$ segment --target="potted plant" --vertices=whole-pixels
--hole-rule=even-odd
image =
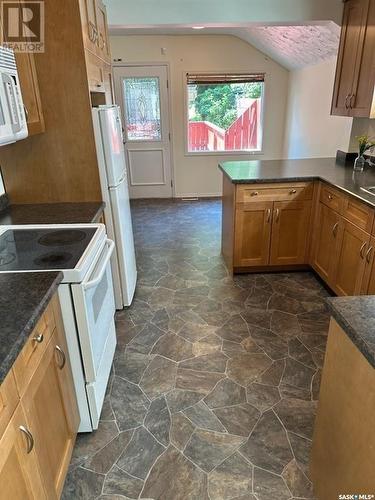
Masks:
[[[357,137],[359,148],[359,152],[358,156],[355,160],[354,165],[354,170],[362,171],[364,167],[366,161],[364,157],[365,152],[375,146],[375,141],[373,141],[366,135],[362,135]]]

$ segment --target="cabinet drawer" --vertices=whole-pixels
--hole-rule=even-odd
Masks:
[[[308,200],[312,199],[313,187],[312,183],[298,183],[288,184],[279,183],[275,184],[242,185],[237,187],[237,192],[236,201],[240,203],[257,202],[278,201],[301,200]]]
[[[7,375],[4,381],[0,386],[0,439],[4,432],[14,412],[19,401],[19,398],[15,380],[12,369]]]
[[[374,217],[374,210],[370,207],[363,203],[348,195],[344,200],[343,207],[343,213],[344,217],[360,228],[370,233],[373,225]]]
[[[344,200],[344,195],[334,188],[324,184],[321,184],[320,197],[320,201],[324,204],[337,212],[341,214],[343,210]]]
[[[14,374],[19,393],[22,395],[27,387],[28,383],[37,367],[44,352],[55,328],[55,321],[52,307],[50,304],[41,317],[15,362],[13,366]]]

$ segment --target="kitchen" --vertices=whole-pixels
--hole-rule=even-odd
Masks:
[[[345,5],[338,66],[333,108],[321,99],[313,105],[321,107],[322,148],[308,154],[295,146],[296,124],[287,118],[285,156],[281,152],[280,127],[291,105],[291,118],[303,110],[296,90],[306,69],[288,70],[242,40],[214,27],[207,29],[195,21],[186,27],[140,32],[133,12],[133,27],[122,31],[118,3],[107,1],[109,29],[103,3],[71,0],[63,8],[51,0],[45,2],[45,51],[39,54],[16,52],[17,82],[27,113],[17,109],[21,127],[28,135],[0,148],[0,162],[6,194],[1,195],[0,232],[1,276],[0,497],[33,498],[247,498],[251,499],[334,498],[347,493],[370,495],[374,493],[374,386],[373,271],[374,175],[369,165],[354,171],[355,135],[371,135],[374,76],[373,1],[349,0]],[[231,126],[212,127],[216,143],[199,143],[189,135],[196,125],[189,107],[189,123],[180,119],[184,101],[195,107],[204,86],[218,84],[253,92],[237,101],[238,110],[250,105],[254,122],[261,125],[253,148],[227,152],[198,149],[230,143]],[[137,78],[160,106],[159,129],[132,122],[132,98],[140,98]],[[299,123],[298,132],[310,138],[318,127],[309,114]],[[338,40],[339,31],[315,23],[312,33]],[[326,16],[341,24],[342,3]],[[274,92],[287,92],[289,83],[293,99],[273,99]],[[356,89],[348,79],[348,66],[357,69]],[[304,25],[297,13],[286,11],[289,21]],[[355,64],[346,46],[360,46]],[[166,83],[155,99],[155,80]],[[227,62],[237,52],[236,69]],[[14,59],[3,74],[14,71]],[[267,124],[274,127],[272,145]],[[361,30],[352,28],[361,16]],[[9,63],[7,49],[1,63]]]

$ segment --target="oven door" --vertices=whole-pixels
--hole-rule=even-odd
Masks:
[[[108,360],[102,360],[105,355],[107,342],[113,330],[115,307],[114,293],[111,270],[111,264],[110,259],[115,246],[112,240],[107,239],[106,243],[98,258],[91,267],[84,279],[80,284],[72,284],[71,286],[79,337],[86,382],[87,383],[96,382],[100,369],[104,362],[107,364]]]

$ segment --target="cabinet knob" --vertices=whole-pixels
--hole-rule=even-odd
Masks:
[[[27,442],[27,454],[31,453],[34,447],[34,439],[32,434],[31,433],[25,426],[21,425],[19,428],[20,431],[26,436]]]
[[[289,193],[290,195],[295,194],[297,193],[296,189],[292,189]]]
[[[280,211],[279,209],[276,209],[275,214],[275,222],[277,223],[279,221]]]
[[[348,98],[349,100],[350,94],[348,94],[347,96],[346,94],[345,101],[345,108],[348,109],[349,109]]]
[[[330,194],[328,194],[328,199],[331,201],[333,198],[334,197]]]
[[[36,336],[33,339],[35,342],[39,344],[43,342],[44,338],[44,335],[42,334],[40,334]]]
[[[66,356],[63,350],[57,345],[56,344],[55,349],[59,356],[61,360],[60,364],[58,366],[61,371],[64,367],[66,363]]]
[[[258,191],[253,191],[251,194],[251,196],[257,196],[258,195]]]
[[[267,209],[267,223],[270,223],[271,219],[271,209]]]
[[[332,234],[333,232],[334,237],[336,237],[338,227],[339,223],[340,222],[336,222],[333,227],[332,230]]]
[[[351,94],[350,96],[349,103],[349,108],[352,109],[353,109],[353,99],[355,103],[355,94]]]

